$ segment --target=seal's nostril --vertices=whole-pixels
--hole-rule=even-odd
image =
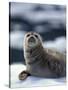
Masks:
[[[35,38],[34,37],[30,37],[28,41],[31,42],[35,42]]]

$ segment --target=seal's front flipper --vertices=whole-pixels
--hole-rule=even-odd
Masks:
[[[19,75],[19,80],[24,80],[29,76],[31,75],[26,71],[22,71]]]

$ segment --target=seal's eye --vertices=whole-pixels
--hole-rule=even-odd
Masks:
[[[36,38],[39,38],[37,37],[39,36],[35,35]]]
[[[29,34],[26,36],[29,37],[31,35]]]

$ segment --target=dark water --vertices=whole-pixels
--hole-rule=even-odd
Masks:
[[[23,50],[13,49],[14,48],[9,48],[9,64],[17,63],[21,63],[25,64],[25,62],[23,54]]]
[[[33,5],[31,4],[25,4],[25,7],[23,3],[19,4],[21,3],[10,3],[9,6],[9,34],[14,31],[23,31],[27,32],[31,31],[38,32],[42,37],[44,42],[45,41],[51,41],[58,37],[64,36],[65,38],[66,36],[66,27],[65,18],[63,17],[61,21],[60,17],[61,19],[60,15],[61,17],[63,13],[63,16],[66,12],[66,10],[65,6],[57,5],[53,5],[49,6],[51,5],[34,4]],[[25,62],[23,54],[23,50],[21,49],[11,48],[9,45],[9,64],[18,63],[24,63],[25,65]],[[46,13],[43,14],[45,15],[43,15],[47,20],[43,19],[39,21],[40,20],[36,20],[34,23],[34,19],[35,17],[39,14],[37,13],[41,14],[42,16],[41,12],[42,13],[44,12],[50,12],[48,15],[52,16],[51,15],[51,11],[52,13],[53,11],[53,15],[56,16],[56,14],[59,15],[58,18],[52,18],[51,20],[49,19],[47,19],[47,17],[45,17],[46,15]],[[35,13],[35,16],[34,18],[34,14],[33,17],[32,15],[33,20],[30,20],[31,16],[30,18],[30,12],[31,14],[33,13]],[[57,22],[58,20],[58,23],[56,24],[53,23],[52,25],[53,20],[54,21]],[[29,9],[29,12],[28,10],[28,5],[32,7]],[[23,14],[23,11],[25,9],[27,10],[25,10]],[[39,26],[42,28],[37,28]],[[27,14],[25,13],[28,12]],[[16,11],[13,11],[14,10]]]

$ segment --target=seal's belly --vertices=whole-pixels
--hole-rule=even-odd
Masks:
[[[27,69],[32,76],[44,77],[48,78],[52,78],[57,77],[56,74],[52,73],[48,68],[49,67],[44,66],[46,67],[43,67],[36,65],[31,66],[33,65],[27,65]]]

